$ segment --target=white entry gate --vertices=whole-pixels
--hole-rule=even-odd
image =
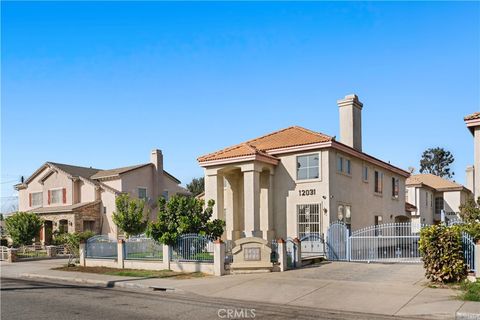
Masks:
[[[376,225],[353,231],[350,236],[347,226],[341,222],[335,222],[329,227],[327,235],[327,256],[329,260],[346,261],[404,263],[421,263],[418,241],[419,243],[421,225],[409,223],[396,223]]]

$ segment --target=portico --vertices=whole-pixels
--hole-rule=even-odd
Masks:
[[[276,161],[263,161],[256,160],[252,161],[206,167],[205,172],[205,199],[214,199],[215,203],[213,217],[225,220],[226,224],[224,239],[235,240],[245,237],[259,237],[267,240],[271,240],[275,238],[273,206],[273,177]]]

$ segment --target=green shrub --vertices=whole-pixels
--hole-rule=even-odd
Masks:
[[[67,245],[74,255],[77,256],[79,255],[79,248],[80,242],[85,241],[89,238],[95,236],[95,235],[96,234],[91,231],[87,231],[83,232],[67,233],[62,235],[64,242],[61,244]]]
[[[480,282],[475,282],[473,283],[469,281],[465,281],[461,286],[462,294],[460,295],[460,299],[467,301],[480,301]]]
[[[422,228],[420,235],[419,247],[422,257],[427,278],[434,282],[446,283],[451,282],[457,282],[465,278],[467,272],[467,268],[463,259],[461,227],[459,226],[432,225],[427,227]]]
[[[6,218],[5,222],[8,235],[12,238],[14,246],[29,245],[33,243],[33,239],[38,235],[43,225],[43,220],[39,216],[34,213],[18,212]]]
[[[468,222],[470,223],[465,223],[460,225],[461,229],[471,236],[472,236],[473,239],[475,243],[479,240],[480,240],[480,223],[476,222]]]

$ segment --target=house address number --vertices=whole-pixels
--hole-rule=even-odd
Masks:
[[[316,194],[316,189],[307,189],[303,190],[299,190],[299,196],[311,196]]]

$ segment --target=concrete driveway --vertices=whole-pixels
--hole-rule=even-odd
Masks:
[[[208,277],[185,280],[137,278],[101,275],[51,270],[50,268],[63,262],[58,261],[24,262],[7,265],[2,263],[2,277],[19,276],[77,282],[103,284],[129,288],[148,288],[152,286],[170,288],[174,288],[177,293],[193,294],[207,297],[277,304],[288,306],[317,308],[320,312],[330,310],[375,314],[445,319],[454,319],[457,312],[480,313],[480,303],[459,301],[456,297],[459,293],[454,290],[428,287],[421,264],[372,264],[341,262],[326,262],[315,266],[284,272],[256,274],[231,275],[220,277]]]

